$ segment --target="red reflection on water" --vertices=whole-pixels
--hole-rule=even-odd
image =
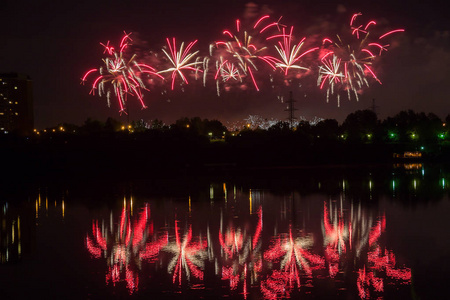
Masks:
[[[359,295],[362,299],[366,299],[370,297],[370,293],[372,289],[376,292],[384,292],[384,281],[391,278],[398,281],[404,281],[399,283],[409,284],[411,281],[411,268],[395,268],[396,262],[395,256],[393,252],[386,249],[382,250],[378,242],[381,235],[385,230],[386,225],[386,221],[383,215],[380,220],[373,226],[369,234],[369,250],[367,254],[367,265],[366,265],[358,270],[357,289],[358,287]],[[384,273],[386,278],[379,277],[376,275],[382,275]]]
[[[289,227],[289,235],[283,234],[278,235],[273,241],[269,249],[264,254],[264,259],[271,262],[276,263],[280,262],[280,271],[274,270],[269,277],[261,282],[261,290],[265,298],[270,299],[281,297],[290,297],[290,293],[295,287],[300,288],[301,284],[300,279],[300,271],[302,270],[308,277],[312,277],[312,271],[316,269],[322,269],[325,265],[325,261],[323,257],[312,253],[307,249],[313,246],[313,240],[312,236],[303,236],[295,239],[292,232],[292,226]]]
[[[339,262],[341,254],[347,250],[346,241],[349,240],[350,248],[351,248],[351,232],[351,221],[349,221],[349,225],[345,226],[343,217],[341,213],[335,213],[339,216],[332,218],[330,217],[326,202],[324,202],[324,217],[323,222],[325,233],[324,239],[326,247],[325,250],[325,256],[328,263],[328,270],[331,278],[335,277],[339,269]]]
[[[240,281],[243,281],[242,293],[245,300],[248,294],[248,288],[247,283],[249,279],[248,276],[250,272],[251,277],[251,281],[256,281],[262,269],[261,248],[260,250],[261,240],[261,236],[263,224],[262,219],[263,212],[261,206],[256,213],[258,220],[253,234],[249,231],[245,229],[237,228],[232,224],[229,225],[225,234],[225,239],[223,238],[224,234],[219,229],[219,242],[224,252],[222,271],[222,280],[229,280],[230,290],[236,290]]]
[[[106,284],[112,283],[114,287],[118,282],[125,281],[128,289],[131,294],[138,290],[139,282],[139,276],[138,272],[142,260],[147,260],[151,262],[157,259],[160,251],[168,243],[168,235],[165,231],[159,236],[153,232],[153,224],[150,218],[150,210],[147,204],[140,213],[138,219],[134,219],[131,215],[131,209],[124,204],[117,227],[111,223],[108,227],[103,219],[101,227],[98,220],[93,220],[92,229],[92,236],[86,235],[86,247],[94,258],[99,258],[104,257],[108,264],[108,271],[105,277]]]
[[[155,233],[149,207],[145,206],[139,214],[133,218],[130,209],[125,207],[120,211],[118,220],[113,226],[112,221],[97,220],[92,221],[92,230],[86,238],[86,248],[94,258],[106,258],[108,265],[105,283],[115,285],[122,281],[130,293],[136,292],[144,282],[162,268],[165,274],[161,280],[161,289],[165,289],[164,282],[167,278],[170,292],[185,293],[190,289],[207,289],[210,282],[220,283],[224,289],[216,292],[235,297],[239,295],[245,299],[254,297],[270,299],[288,298],[317,291],[317,286],[328,286],[327,293],[347,293],[351,296],[366,299],[373,297],[382,297],[388,285],[408,284],[411,280],[411,269],[398,266],[393,251],[385,249],[382,238],[386,228],[386,220],[383,214],[359,204],[353,205],[341,198],[340,202],[316,203],[311,210],[317,213],[316,217],[307,218],[322,225],[322,233],[316,225],[305,224],[303,228],[317,228],[319,232],[298,231],[291,223],[272,221],[274,202],[267,202],[266,225],[263,229],[263,210],[260,206],[256,214],[247,214],[221,213],[220,221],[208,207],[207,213],[197,215],[208,217],[207,221],[189,217],[184,228],[177,216],[156,214],[174,225],[170,240],[168,230]],[[148,263],[158,262],[153,269],[144,268],[152,274],[142,275],[141,268],[144,261]],[[207,224],[206,235],[201,234],[203,224]],[[225,226],[223,214],[229,217]],[[217,277],[204,279],[208,276]],[[271,223],[275,225],[266,228]],[[274,237],[272,232],[278,232]]]
[[[243,243],[243,235],[241,231],[237,230],[233,227],[230,227],[225,234],[225,238],[221,231],[219,231],[219,242],[222,248],[226,253],[229,257],[232,257],[240,251],[242,247]]]
[[[178,280],[178,284],[181,285],[182,281],[182,274],[186,272],[186,277],[188,281],[191,279],[191,274],[198,279],[203,280],[204,272],[204,261],[206,258],[207,241],[200,238],[196,242],[192,240],[192,225],[189,225],[188,229],[185,233],[182,242],[180,238],[177,219],[175,222],[175,242],[170,243],[163,249],[174,254],[173,258],[169,264],[168,269],[169,273],[173,273],[173,284]]]
[[[386,229],[386,220],[383,214],[377,221],[373,223],[371,216],[359,208],[355,210],[352,204],[349,209],[344,209],[336,205],[330,213],[326,202],[324,203],[323,226],[325,254],[328,265],[330,277],[334,278],[339,271],[346,272],[342,266],[355,264],[354,269],[358,276],[356,281],[356,285],[360,298],[365,299],[370,298],[370,293],[375,292],[379,293],[384,292],[385,281],[393,279],[406,283],[410,283],[411,277],[411,270],[408,268],[399,269],[395,267],[395,256],[393,252],[386,249],[382,250],[379,240]],[[349,212],[349,215],[343,215],[343,212]],[[354,249],[351,247],[355,245]]]

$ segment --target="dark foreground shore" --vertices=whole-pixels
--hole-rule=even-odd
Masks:
[[[265,170],[284,170],[302,168],[315,168],[327,166],[381,164],[423,162],[440,163],[446,164],[450,162],[450,147],[439,145],[427,145],[422,152],[418,145],[406,144],[366,143],[355,143],[325,140],[312,142],[294,138],[282,136],[267,138],[248,137],[217,141],[211,141],[207,138],[195,136],[135,135],[126,135],[58,136],[43,140],[25,138],[5,140],[0,141],[0,153],[3,167],[2,178],[22,180],[28,178],[49,177],[82,178],[86,181],[90,178],[106,177],[147,178],[170,177],[189,174],[198,175],[224,174],[231,172],[244,172],[259,173]],[[395,153],[402,155],[405,151],[419,151],[422,157],[410,158],[395,157]]]

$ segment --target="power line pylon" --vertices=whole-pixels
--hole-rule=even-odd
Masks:
[[[289,99],[290,100],[286,101],[289,105],[289,107],[284,110],[289,112],[289,116],[288,118],[290,126],[290,128],[293,128],[294,120],[298,119],[294,116],[294,111],[298,110],[294,108],[294,103],[296,102],[293,98],[293,94],[291,90],[289,93]]]

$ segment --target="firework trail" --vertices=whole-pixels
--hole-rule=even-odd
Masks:
[[[125,54],[125,50],[127,50],[132,40],[130,37],[131,33],[125,33],[120,43],[118,50],[108,42],[106,44],[100,43],[104,48],[104,54],[109,55],[103,61],[104,65],[97,69],[92,69],[86,72],[82,79],[82,83],[86,82],[88,76],[97,73],[97,77],[93,80],[92,88],[90,94],[94,94],[97,89],[99,96],[106,94],[108,106],[110,106],[111,93],[113,93],[117,99],[120,109],[120,113],[126,113],[127,96],[129,95],[137,97],[143,109],[146,108],[143,99],[143,92],[146,88],[142,79],[144,75],[154,75],[162,78],[162,76],[156,73],[154,68],[146,64],[137,63],[135,54],[128,59]]]
[[[373,64],[390,45],[385,43],[386,37],[390,36],[391,34],[404,31],[404,29],[396,29],[385,33],[377,37],[369,31],[377,24],[373,20],[364,25],[356,22],[361,13],[357,13],[352,16],[349,25],[349,31],[345,36],[336,35],[336,41],[327,38],[323,39],[322,45],[318,79],[317,84],[321,89],[327,89],[327,103],[331,94],[335,94],[338,102],[338,107],[340,104],[340,93],[345,90],[350,101],[352,93],[358,101],[359,99],[358,95],[364,88],[369,87],[369,80],[374,80],[381,84],[379,79],[373,69]]]
[[[282,70],[285,76],[287,76],[289,71],[294,69],[297,70],[308,70],[310,69],[299,64],[300,59],[309,53],[319,49],[318,47],[312,48],[300,53],[301,48],[304,44],[306,38],[301,39],[298,44],[292,45],[294,39],[293,34],[293,27],[291,27],[288,35],[284,27],[282,30],[282,34],[278,35],[274,35],[268,38],[269,39],[282,38],[282,41],[278,41],[278,44],[274,46],[278,54],[279,58],[272,56],[265,56],[261,58],[265,61],[274,69],[278,68]]]
[[[193,58],[197,55],[199,51],[191,52],[193,46],[196,44],[197,40],[189,43],[185,49],[184,46],[184,42],[182,42],[178,50],[176,44],[176,39],[172,37],[172,42],[168,37],[167,40],[168,50],[163,48],[162,50],[165,55],[170,62],[171,66],[164,70],[158,72],[158,74],[167,73],[171,73],[171,77],[172,81],[171,85],[171,89],[174,90],[174,86],[177,75],[181,78],[184,83],[188,84],[188,81],[184,72],[189,71],[199,72],[199,67],[202,63],[197,60],[192,62]]]
[[[217,41],[210,45],[210,56],[215,57],[215,64],[216,72],[214,78],[216,82],[218,96],[220,93],[220,83],[223,83],[227,90],[232,82],[244,83],[243,80],[250,80],[256,90],[259,91],[260,89],[255,78],[255,74],[259,69],[257,65],[259,60],[262,59],[262,54],[269,48],[264,44],[268,38],[263,38],[264,35],[267,35],[275,30],[280,31],[280,27],[284,27],[279,22],[281,18],[277,21],[268,23],[270,16],[266,15],[257,20],[254,24],[247,29],[243,27],[241,21],[238,19],[235,24],[235,30],[224,30],[223,33],[225,40]]]
[[[357,101],[361,93],[372,81],[381,82],[375,71],[374,65],[382,54],[390,47],[388,40],[405,29],[396,29],[380,34],[375,21],[370,21],[366,24],[358,23],[361,13],[357,13],[352,16],[345,34],[337,35],[334,39],[324,38],[321,47],[307,47],[306,38],[296,39],[293,34],[294,26],[288,27],[280,23],[281,18],[276,21],[271,20],[269,15],[261,16],[255,23],[243,24],[237,19],[233,30],[222,31],[224,38],[210,44],[209,55],[205,57],[199,56],[199,51],[194,50],[198,40],[186,44],[182,42],[178,46],[175,38],[166,38],[166,46],[161,50],[162,61],[155,56],[156,60],[148,64],[140,62],[130,46],[132,42],[131,33],[124,33],[118,47],[111,45],[109,41],[105,44],[101,43],[105,56],[102,66],[88,70],[82,78],[82,84],[92,79],[90,94],[106,95],[108,107],[111,105],[111,97],[117,98],[120,113],[127,113],[127,100],[129,96],[137,99],[143,109],[147,107],[144,102],[144,92],[148,90],[147,84],[155,83],[152,77],[171,82],[171,90],[175,90],[175,84],[186,85],[190,78],[202,78],[205,86],[208,78],[214,78],[218,97],[222,91],[229,91],[235,85],[244,90],[251,86],[260,92],[261,80],[267,76],[267,84],[273,88],[291,85],[292,80],[302,78],[304,74],[309,74],[313,66],[318,64],[317,85],[320,90],[326,90],[326,98],[328,103],[331,96],[336,97],[338,106],[343,93],[350,101],[353,96]],[[318,53],[318,61],[313,62],[309,59],[314,52]],[[151,66],[158,64],[158,70]]]

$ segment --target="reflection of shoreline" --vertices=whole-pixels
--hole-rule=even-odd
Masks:
[[[348,292],[365,299],[371,294],[382,295],[387,284],[397,285],[410,283],[412,270],[396,266],[394,253],[386,249],[381,238],[386,230],[386,221],[384,215],[380,215],[359,203],[353,205],[342,193],[339,201],[322,202],[322,208],[313,203],[302,207],[302,211],[315,214],[305,220],[301,230],[297,229],[292,220],[286,219],[286,211],[296,212],[295,207],[268,194],[253,195],[254,191],[244,192],[235,190],[229,193],[225,190],[223,201],[192,202],[190,197],[187,204],[176,204],[176,210],[172,209],[173,202],[163,208],[153,205],[152,215],[165,222],[158,226],[150,215],[150,204],[146,204],[138,215],[133,216],[130,205],[124,204],[117,223],[113,223],[113,211],[108,222],[104,220],[94,220],[91,233],[86,236],[86,246],[93,257],[106,259],[108,267],[106,271],[106,284],[114,286],[120,282],[125,282],[129,293],[135,293],[145,287],[140,279],[151,278],[153,283],[170,281],[179,293],[185,293],[191,289],[203,289],[212,288],[215,282],[221,282],[221,293],[232,295],[241,295],[245,299],[255,294],[267,298],[292,297],[298,293],[312,293],[324,283],[336,287],[335,293],[342,293],[341,288],[346,288]],[[167,270],[163,278],[154,278],[152,268],[143,267],[150,264],[155,265],[160,270]],[[173,234],[169,236],[172,229],[158,230],[162,227],[167,228],[168,221],[174,225]],[[299,214],[294,220],[303,217]]]

